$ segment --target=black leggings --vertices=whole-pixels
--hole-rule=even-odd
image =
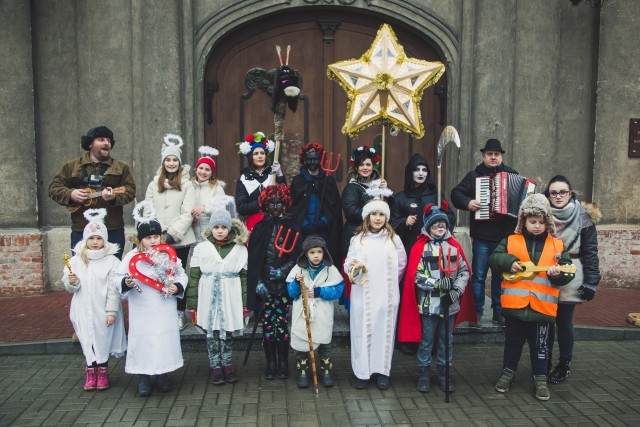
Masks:
[[[180,259],[183,268],[188,276],[187,266],[187,262],[190,250],[190,246],[185,246],[181,247],[175,247],[177,257]],[[185,290],[183,298],[177,298],[177,311],[183,311],[186,309],[187,285],[186,283],[181,285],[183,285]]]
[[[522,352],[525,341],[528,342],[533,375],[546,375],[547,369],[547,358],[548,354],[547,345],[549,330],[554,326],[549,323],[526,322],[512,317],[505,317],[505,337],[503,367],[516,371]]]

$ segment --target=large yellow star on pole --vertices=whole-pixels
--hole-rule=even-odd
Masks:
[[[388,24],[383,24],[378,31],[372,45],[358,60],[347,60],[328,65],[327,76],[337,81],[347,93],[348,100],[346,121],[342,129],[343,134],[353,136],[366,127],[386,120],[392,125],[413,135],[417,138],[422,138],[424,132],[419,105],[425,88],[435,83],[446,70],[442,62],[432,62],[411,58],[407,58],[392,29]]]

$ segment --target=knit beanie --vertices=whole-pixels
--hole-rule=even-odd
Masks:
[[[133,217],[136,222],[138,240],[140,241],[146,237],[153,235],[162,235],[162,226],[156,218],[156,212],[152,202],[144,200],[136,205],[133,211]]]
[[[317,235],[308,235],[304,240],[302,244],[302,251],[297,260],[297,265],[302,268],[307,268],[309,265],[309,261],[306,255],[310,249],[319,247],[323,249],[323,260],[328,267],[333,266],[333,261],[326,246],[326,242],[321,236]]]
[[[444,221],[448,229],[450,226],[449,219],[445,212],[448,211],[448,203],[443,200],[442,203],[442,207],[440,208],[433,204],[429,204],[425,206],[424,213],[424,226],[422,230],[422,234],[429,234],[430,228],[433,224],[439,221]]]
[[[526,197],[523,201],[519,209],[517,225],[514,232],[517,234],[522,234],[522,232],[526,218],[530,216],[540,216],[544,218],[547,232],[551,235],[555,235],[555,226],[552,211],[548,199],[543,194],[535,193]]]
[[[202,157],[196,162],[195,167],[196,168],[201,164],[206,163],[211,169],[214,176],[216,172],[216,164],[213,157],[219,155],[219,151],[213,147],[205,146],[201,146],[198,150]]]
[[[368,202],[364,205],[362,212],[362,219],[365,220],[371,213],[376,211],[381,212],[385,215],[388,222],[390,218],[390,209],[388,204],[384,200],[380,199],[373,199]]]
[[[83,215],[88,222],[84,229],[83,234],[83,240],[86,241],[89,237],[97,235],[101,237],[106,243],[108,240],[108,231],[103,221],[107,214],[106,209],[102,208],[98,209],[89,209],[85,211]]]
[[[161,166],[167,156],[171,155],[176,156],[178,160],[182,165],[181,154],[181,148],[184,144],[182,139],[180,136],[173,134],[166,134],[163,139],[163,146],[161,152]]]
[[[212,228],[217,225],[221,225],[231,231],[231,220],[232,222],[231,214],[225,209],[221,209],[217,208],[217,209],[212,210],[211,215],[209,222],[209,228]]]
[[[101,137],[105,137],[111,139],[111,148],[113,148],[115,144],[115,141],[113,133],[108,127],[104,126],[99,126],[91,129],[87,133],[87,134],[81,137],[81,146],[85,151],[89,151],[92,141],[97,138]]]

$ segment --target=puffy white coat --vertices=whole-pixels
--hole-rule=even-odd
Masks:
[[[194,198],[195,192],[193,184],[190,181],[190,166],[184,165],[182,170],[181,183],[181,191],[171,188],[161,193],[158,192],[158,183],[161,169],[159,168],[154,178],[148,185],[145,199],[152,202],[156,211],[157,218],[161,225],[163,230],[174,238],[176,243],[172,246],[179,247],[188,246],[196,241],[192,226],[192,220],[191,211],[194,206]]]
[[[200,217],[200,222],[194,219],[192,226],[195,238],[198,243],[205,241],[205,239],[202,235],[202,232],[208,227],[208,223],[210,218],[212,209],[211,202],[214,197],[226,195],[224,189],[226,185],[225,181],[217,180],[217,184],[213,187],[210,186],[208,181],[203,183],[199,183],[195,179],[191,181],[194,188],[194,207],[201,206],[205,207],[204,213]]]

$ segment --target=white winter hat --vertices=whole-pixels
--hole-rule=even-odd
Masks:
[[[161,152],[161,165],[167,156],[172,155],[177,157],[179,162],[182,164],[181,155],[181,148],[184,144],[182,139],[179,135],[171,134],[166,134],[163,139],[163,146]]]
[[[96,235],[101,237],[106,243],[108,240],[108,231],[103,221],[107,214],[106,209],[102,208],[98,209],[89,209],[85,211],[83,215],[88,222],[84,229],[83,234],[83,240],[86,241],[90,237]]]
[[[514,232],[517,234],[522,234],[522,230],[524,226],[525,219],[530,216],[540,216],[544,218],[546,226],[546,231],[551,235],[555,235],[555,228],[554,219],[548,199],[543,194],[535,193],[526,197],[521,204],[518,215],[518,221]]]
[[[390,218],[390,209],[388,204],[384,200],[380,199],[373,199],[366,203],[367,204],[363,207],[362,214],[362,219],[365,220],[371,213],[376,211],[381,212],[385,215],[388,222]]]

